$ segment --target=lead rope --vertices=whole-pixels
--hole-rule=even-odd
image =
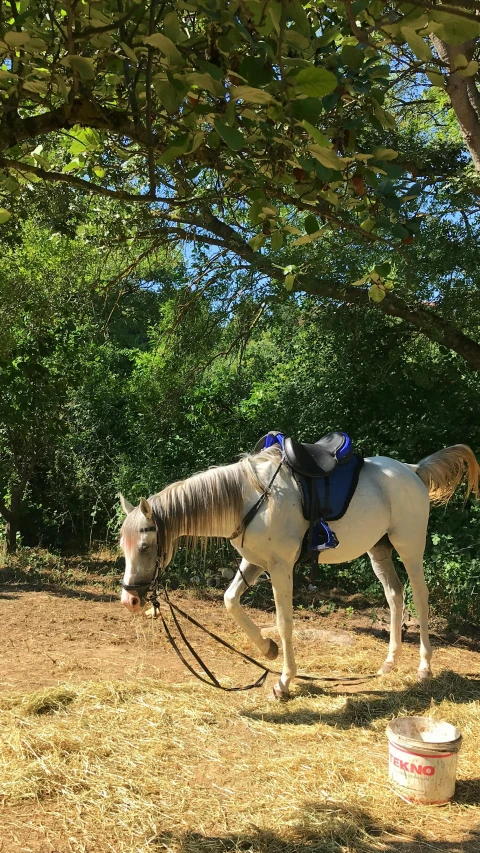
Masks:
[[[263,686],[269,673],[280,677],[281,672],[270,668],[235,647],[208,629],[171,601],[166,585],[157,583],[149,599],[156,611],[158,611],[167,637],[174,650],[189,671],[199,680],[209,685],[228,692],[240,692]],[[245,686],[227,687],[221,684],[196,651],[186,636],[177,617],[177,613],[214,640],[246,661],[262,670],[262,674],[257,681]],[[163,615],[158,598],[159,593],[164,598],[179,634],[186,647],[200,666],[207,677],[198,673],[185,658]],[[299,680],[314,682],[359,684],[376,677],[375,673],[362,676],[313,676],[300,674],[295,677]]]

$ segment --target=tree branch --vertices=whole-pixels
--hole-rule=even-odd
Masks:
[[[399,296],[389,293],[381,303],[374,303],[369,300],[368,292],[357,287],[347,286],[330,281],[298,275],[294,292],[305,293],[339,302],[349,302],[377,309],[388,316],[397,317],[420,331],[428,338],[456,352],[474,371],[480,371],[480,344],[463,333],[434,311],[421,306],[410,306]],[[214,233],[215,237],[206,234],[192,233],[182,228],[165,227],[149,233],[174,234],[182,239],[222,247],[246,260],[254,268],[283,286],[284,278],[283,270],[278,268],[267,256],[253,250],[231,227],[212,216],[205,216],[205,220],[197,226]]]

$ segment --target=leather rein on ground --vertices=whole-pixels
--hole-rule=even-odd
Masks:
[[[160,556],[162,552],[158,526],[155,521],[155,512],[152,517],[154,524],[140,529],[140,532],[156,532],[157,542],[157,560],[153,579],[147,583],[127,585],[121,581],[122,588],[128,592],[137,593],[141,599],[150,593],[147,599],[159,615],[168,641],[186,668],[199,680],[204,683],[227,692],[241,692],[262,686],[269,674],[280,676],[281,672],[270,668],[235,647],[208,629],[170,600],[166,584],[160,581],[160,573],[164,566]],[[221,684],[190,643],[179,621],[178,614],[217,642],[240,657],[245,661],[262,670],[262,673],[256,681],[244,686],[229,687]],[[359,684],[377,676],[369,674],[361,676],[324,676],[296,675],[296,679],[312,682],[322,682],[336,684]],[[245,516],[243,520],[230,539],[238,537],[246,528],[270,493],[270,489],[284,461],[283,453],[281,460],[264,492]],[[202,670],[203,674],[198,673],[185,657],[169,627],[161,610],[159,596],[161,596],[167,605],[174,624],[183,643]]]

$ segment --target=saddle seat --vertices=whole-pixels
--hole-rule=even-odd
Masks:
[[[284,447],[286,459],[293,471],[309,478],[323,478],[331,475],[336,468],[350,457],[352,452],[352,446],[349,436],[342,432],[331,432],[312,444],[299,442],[292,438],[285,438]]]

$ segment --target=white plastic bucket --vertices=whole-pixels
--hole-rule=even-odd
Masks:
[[[393,720],[387,727],[387,735],[389,743],[389,776],[396,793],[408,802],[440,805],[449,801],[454,794],[458,753],[462,740],[461,732],[451,724],[425,717],[400,717]]]

